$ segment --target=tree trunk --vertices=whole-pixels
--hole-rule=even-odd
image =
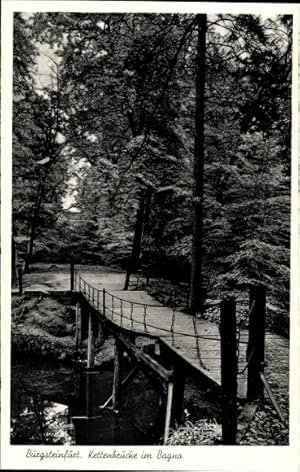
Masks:
[[[196,71],[196,99],[195,122],[195,139],[194,162],[193,217],[193,232],[192,255],[190,302],[190,308],[192,313],[202,313],[203,309],[203,219],[203,181],[204,159],[204,107],[205,85],[205,65],[207,14],[197,14],[198,35],[197,46]]]
[[[30,236],[24,269],[24,272],[28,272],[30,264],[32,260],[34,244],[35,234],[37,225],[37,221],[39,216],[44,188],[44,182],[45,181],[41,182],[38,188],[36,200],[35,205],[33,211],[33,213],[31,225]]]
[[[139,268],[141,247],[143,231],[144,221],[145,194],[142,190],[139,199],[139,206],[136,214],[136,218],[134,234],[132,252],[130,260],[128,264],[124,290],[128,290],[129,285],[130,275]]]
[[[12,240],[11,245],[12,243],[11,254],[11,282],[12,288],[18,287],[17,286],[17,260],[16,247],[15,243],[14,234],[12,236]]]

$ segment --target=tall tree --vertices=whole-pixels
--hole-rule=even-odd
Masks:
[[[193,236],[192,257],[191,278],[190,301],[190,306],[192,313],[202,313],[203,305],[203,252],[203,189],[204,181],[203,177],[204,171],[204,127],[205,117],[204,113],[205,107],[205,75],[206,63],[205,59],[206,53],[206,39],[207,15],[198,14],[196,15],[198,31],[197,43],[196,70],[196,96],[195,119],[195,143],[194,166],[193,217]]]

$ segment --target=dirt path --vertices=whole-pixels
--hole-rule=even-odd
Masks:
[[[32,265],[29,273],[23,275],[23,285],[24,291],[39,291],[43,292],[54,291],[66,291],[70,290],[70,265],[66,264],[50,264],[38,263]],[[90,284],[98,288],[103,288],[104,285],[113,290],[120,290],[123,288],[125,280],[125,272],[98,265],[92,266],[79,264],[75,266],[75,270],[81,273],[87,281]],[[13,293],[18,292],[18,289],[14,289]]]

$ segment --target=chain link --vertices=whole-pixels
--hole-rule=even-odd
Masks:
[[[146,319],[147,313],[147,305],[144,305],[144,320],[143,318],[144,325],[144,329],[146,333],[147,331]]]
[[[131,328],[133,328],[133,304],[131,301],[130,306],[130,314]]]
[[[121,299],[120,304],[120,323],[122,327],[123,325],[123,302]]]
[[[174,307],[172,313],[171,329],[172,341],[172,345],[174,345],[174,328],[175,322],[176,310]]]
[[[194,313],[193,318],[193,324],[195,336],[196,345],[197,355],[199,362],[201,367],[204,367],[203,360],[202,362],[200,351],[199,338],[197,328],[196,320],[196,316]]]

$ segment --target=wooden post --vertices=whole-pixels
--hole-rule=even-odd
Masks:
[[[112,401],[114,412],[118,412],[120,407],[121,389],[122,362],[123,360],[123,348],[119,340],[115,337],[115,345],[114,368],[113,386],[112,397]]]
[[[190,297],[190,287],[187,288],[186,299],[186,309],[189,310],[189,306],[191,305],[189,305]]]
[[[164,445],[166,445],[168,439],[170,426],[171,422],[172,405],[173,401],[174,384],[172,381],[168,383],[167,397],[166,410],[165,422],[164,435]]]
[[[87,355],[87,368],[89,369],[94,367],[94,358],[95,354],[94,341],[94,337],[92,325],[92,314],[93,313],[89,312],[88,327],[88,336]]]
[[[74,290],[74,263],[72,260],[70,267],[70,291],[73,292]]]
[[[221,378],[223,402],[222,411],[222,432],[223,444],[228,445],[236,444],[237,422],[237,351],[236,328],[236,318],[235,301],[230,298],[221,301],[221,318],[220,322],[221,344]]]
[[[174,386],[173,399],[171,415],[171,424],[174,426],[175,422],[180,423],[182,419],[183,411],[184,392],[185,386],[185,380],[184,369],[179,363],[174,366],[174,373],[173,382]]]
[[[22,273],[22,268],[18,268],[18,273],[19,289],[19,295],[22,295],[23,293],[23,284],[22,275],[23,271]]]
[[[75,310],[76,316],[75,337],[76,343],[76,347],[77,349],[80,345],[82,341],[82,318],[81,307],[79,301],[78,303],[77,301]]]
[[[90,381],[90,377],[87,373],[86,376],[85,382],[86,380],[85,389],[85,396],[86,406],[86,415],[88,419],[91,415],[91,397],[90,399],[91,394]]]
[[[251,401],[252,400],[263,399],[264,388],[260,376],[260,372],[263,372],[264,357],[265,337],[266,302],[266,291],[265,287],[257,286],[250,287],[250,305],[249,328],[249,338],[247,352],[247,359],[250,358],[248,369],[247,396],[247,400]]]
[[[97,340],[97,344],[98,346],[102,346],[104,342],[105,338],[105,335],[104,324],[101,320],[98,320],[98,327]]]
[[[105,301],[106,303],[105,299],[105,296],[106,292],[104,287],[103,292],[103,313],[102,313],[105,318],[105,307],[106,309]]]

